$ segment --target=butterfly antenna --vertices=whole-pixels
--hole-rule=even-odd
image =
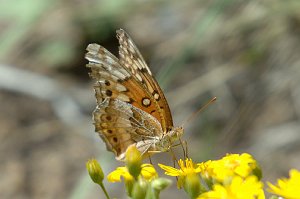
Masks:
[[[214,97],[209,101],[202,107],[197,111],[193,113],[189,116],[187,120],[185,120],[181,126],[183,127],[184,125],[188,123],[192,120],[196,118],[194,117],[198,114],[211,104],[215,102],[217,98],[215,97]]]

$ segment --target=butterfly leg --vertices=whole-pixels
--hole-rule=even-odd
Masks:
[[[148,151],[148,153],[152,155],[153,154],[161,153],[161,151]]]
[[[173,167],[176,168],[176,162],[178,165],[180,169],[180,166],[174,152],[172,149],[173,146],[172,146],[169,151],[172,157],[173,163]],[[176,181],[178,181],[178,177],[176,175]]]
[[[188,151],[188,145],[186,140],[183,141],[185,148],[185,149],[186,155],[185,153],[186,158],[189,158]]]
[[[184,157],[184,159],[188,158],[188,149],[187,142],[186,141],[182,141],[181,138],[179,138],[180,144],[182,148]]]
[[[149,161],[152,166],[153,164],[151,158],[151,156],[147,157],[149,158]]]
[[[174,169],[176,165],[176,162],[179,167],[180,168],[181,168],[178,162],[178,160],[173,150],[171,149],[173,148],[170,148],[170,152],[172,156],[173,159]]]
[[[171,149],[173,148],[170,148],[170,152],[173,158],[173,167],[176,168],[176,162],[181,170],[182,168],[180,166],[178,161],[173,150]],[[176,175],[176,180],[178,183],[178,178]]]

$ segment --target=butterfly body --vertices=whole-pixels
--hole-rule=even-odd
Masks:
[[[120,43],[119,50],[119,58],[116,57],[103,47],[97,44],[90,44],[87,48],[88,51],[85,57],[89,62],[86,67],[91,68],[90,76],[96,80],[94,87],[97,102],[97,106],[93,114],[95,129],[106,144],[108,150],[114,152],[117,160],[124,160],[126,149],[131,145],[136,145],[137,149],[141,151],[142,154],[146,156],[154,152],[161,152],[168,151],[172,145],[183,133],[183,129],[179,127],[173,127],[172,116],[166,99],[161,89],[158,84],[134,43],[125,31],[121,29],[117,31],[117,37]]]

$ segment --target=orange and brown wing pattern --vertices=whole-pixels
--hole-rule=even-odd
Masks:
[[[135,102],[132,103],[133,105],[138,107],[157,118],[160,122],[164,131],[165,132],[173,127],[172,116],[166,99],[162,91],[157,82],[153,76],[149,68],[145,62],[141,54],[131,38],[124,30],[121,29],[117,31],[117,37],[119,41],[119,54],[120,64],[129,70],[135,80],[134,84],[138,83],[139,87],[143,87],[143,91],[147,93],[147,95],[138,95]],[[132,83],[131,80],[124,82],[124,85],[127,85],[131,87]]]
[[[156,150],[153,147],[155,142],[159,139],[156,135],[163,133],[160,125],[158,121],[153,117],[149,114],[129,104],[117,99],[106,98],[102,103],[98,105],[93,114],[93,118],[95,123],[95,128],[96,132],[100,132],[100,136],[104,141],[108,150],[114,152],[117,160],[124,160],[126,149],[131,145],[136,145],[137,149],[143,154],[146,155],[148,150]]]
[[[162,124],[162,118],[159,111],[157,111],[158,107],[157,104],[150,93],[145,89],[141,83],[136,80],[130,70],[122,65],[117,58],[108,51],[103,47],[97,44],[90,44],[87,48],[88,52],[85,57],[89,60],[87,67],[91,68],[90,76],[96,80],[96,82],[94,85],[95,94],[98,104],[102,103],[106,98],[117,99],[121,100],[134,106],[146,112],[152,114]]]
[[[103,47],[97,44],[90,44],[87,48],[87,52],[85,57],[89,62],[86,66],[91,69],[90,76],[96,80],[94,87],[96,99],[98,105],[93,114],[96,130],[104,141],[108,149],[114,152],[118,160],[123,160],[126,149],[134,143],[140,151],[145,154],[150,150],[155,150],[155,145],[173,125],[172,118],[169,107],[162,91],[154,78],[140,53],[131,39],[123,30],[118,30],[117,35],[120,44],[119,51],[119,59]]]

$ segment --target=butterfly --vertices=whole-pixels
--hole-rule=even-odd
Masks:
[[[138,49],[131,38],[122,28],[116,31],[119,44],[119,59],[102,46],[94,43],[88,45],[85,57],[89,62],[86,66],[91,69],[89,74],[95,81],[94,88],[97,106],[93,113],[93,117],[95,129],[106,144],[107,150],[111,151],[114,153],[117,160],[124,160],[126,151],[129,146],[134,145],[145,157],[158,152],[164,152],[169,151],[172,146],[183,134],[183,127],[174,127],[172,117],[169,106],[162,90],[156,81]]]

